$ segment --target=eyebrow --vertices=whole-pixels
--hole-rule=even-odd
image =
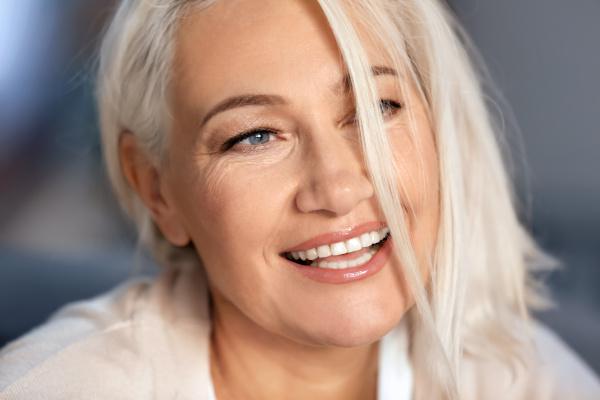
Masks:
[[[399,75],[396,69],[387,66],[381,65],[375,65],[371,67],[372,75],[375,77],[383,75],[388,75],[397,77]],[[340,85],[344,93],[351,91],[352,87],[351,82],[351,78],[349,74],[345,74],[341,81]]]
[[[235,96],[224,99],[208,111],[201,122],[200,127],[202,127],[212,118],[218,114],[232,109],[249,106],[265,106],[284,105],[288,103],[282,96],[270,94],[246,94]],[[373,76],[387,75],[398,76],[398,72],[393,68],[380,65],[376,65],[371,67]],[[334,87],[341,88],[345,94],[351,90],[351,79],[349,74],[345,74],[340,83]]]
[[[277,95],[259,94],[247,94],[245,95],[235,96],[227,98],[220,102],[209,111],[203,119],[200,126],[203,126],[215,115],[228,110],[241,107],[252,106],[267,106],[287,104],[287,103],[283,97]]]

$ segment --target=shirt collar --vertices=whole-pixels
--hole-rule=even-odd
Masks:
[[[412,398],[413,386],[413,373],[408,355],[409,339],[407,323],[405,317],[400,324],[382,338],[379,347],[378,374],[378,400],[409,400]]]

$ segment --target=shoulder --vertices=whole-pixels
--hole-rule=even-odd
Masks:
[[[500,367],[498,363],[470,358],[465,363],[465,385],[470,389],[468,399],[484,398],[493,399],[497,398],[549,400],[571,399],[586,400],[600,399],[600,382],[592,370],[551,330],[538,322],[533,322],[531,326],[532,352],[512,370],[504,366]]]
[[[563,394],[562,398],[593,399],[600,399],[600,382],[598,378],[588,365],[552,331],[548,328],[539,323],[536,323],[533,332],[533,336],[537,357],[537,369],[539,374],[549,386],[553,388],[557,394]],[[556,396],[552,398],[560,398]]]
[[[68,304],[53,315],[46,323],[8,345],[0,351],[0,400],[106,399],[191,398],[202,400],[210,398],[209,349],[210,323],[204,279],[196,270],[189,271],[167,270],[155,278],[140,278],[128,281],[107,293],[92,299]]]
[[[134,357],[127,349],[127,336],[130,335],[135,313],[144,307],[145,297],[151,282],[147,279],[136,279],[125,282],[107,293],[91,299],[67,304],[52,315],[47,322],[7,345],[0,352],[0,397],[10,399],[35,399],[41,397],[40,393],[31,392],[42,388],[48,397],[52,399],[53,385],[61,385],[63,398],[82,398],[76,393],[69,393],[65,382],[72,381],[75,376],[85,379],[91,375],[79,373],[84,369],[104,373],[111,370],[107,365],[113,363],[131,364]],[[111,381],[117,383],[114,376],[101,375],[103,384]]]

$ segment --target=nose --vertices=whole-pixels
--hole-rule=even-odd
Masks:
[[[308,147],[305,173],[305,177],[296,194],[296,205],[299,211],[304,213],[324,211],[339,216],[345,215],[352,211],[359,203],[372,197],[374,190],[365,170],[359,146],[355,138],[349,139],[338,133],[329,131],[322,134],[313,136]]]

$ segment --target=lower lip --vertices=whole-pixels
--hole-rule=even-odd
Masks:
[[[322,283],[339,284],[348,283],[364,279],[377,273],[384,267],[390,256],[391,252],[391,242],[392,238],[388,237],[384,244],[378,250],[368,262],[360,266],[343,269],[330,269],[315,267],[301,265],[288,260],[295,267],[305,276],[310,279]]]

